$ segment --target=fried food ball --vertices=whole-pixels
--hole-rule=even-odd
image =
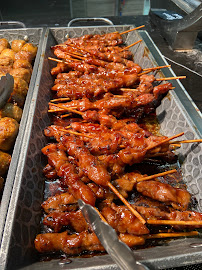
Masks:
[[[30,70],[31,74],[32,72],[32,66],[30,62],[24,59],[19,59],[15,61],[13,65],[14,70],[15,69],[20,68],[24,68]]]
[[[21,108],[18,106],[14,104],[10,103],[6,103],[4,107],[0,110],[0,118],[7,117],[15,119],[18,122],[20,122],[22,116],[22,112],[23,112]]]
[[[0,66],[8,66],[12,67],[13,65],[13,61],[14,63],[13,59],[8,56],[1,56],[0,54]]]
[[[7,75],[6,74],[11,72],[12,68],[9,66],[0,66],[0,77],[3,76]]]
[[[0,176],[4,176],[7,172],[11,161],[11,155],[10,155],[7,153],[0,151]],[[1,188],[1,183],[2,181],[0,178],[0,186]]]
[[[7,151],[11,149],[12,148],[18,133],[19,127],[19,126],[18,122],[14,119],[7,117],[5,117],[0,119],[0,150]]]
[[[25,97],[26,97],[28,89],[28,83],[24,80],[18,77],[14,77],[14,86],[13,91],[20,94]]]
[[[23,68],[15,68],[17,69],[12,69],[10,73],[10,75],[12,75],[14,77],[20,78],[24,80],[28,83],[29,83],[31,78],[31,74],[30,70]]]
[[[1,39],[0,40],[0,53],[5,49],[10,47],[8,40],[4,38],[3,38]]]
[[[26,42],[23,40],[13,40],[11,44],[11,49],[16,52],[19,52],[25,44]]]
[[[0,55],[2,57],[7,56],[13,59],[14,61],[15,57],[15,53],[16,54],[12,49],[7,48],[3,50]]]
[[[24,50],[22,50],[17,53],[15,55],[14,61],[21,59],[26,60],[31,63],[33,59],[32,57],[32,53]]]
[[[25,102],[25,96],[21,95],[23,94],[16,93],[14,90],[11,94],[9,99],[8,102],[11,103],[17,104],[17,107],[18,105],[21,109],[22,108]]]
[[[7,39],[3,38],[1,38],[0,41],[0,45],[4,46],[5,48],[9,48],[10,46],[10,45]]]
[[[37,47],[30,43],[26,43],[22,48],[22,51],[26,51],[30,53],[31,53],[32,57],[33,60],[36,56],[37,52]]]

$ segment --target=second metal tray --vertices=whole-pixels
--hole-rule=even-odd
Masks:
[[[20,122],[20,126],[18,135],[12,153],[12,158],[7,175],[3,192],[0,208],[0,244],[1,242],[2,236],[9,203],[12,191],[14,181],[15,177],[15,173],[17,168],[18,160],[20,154],[21,148],[21,144],[23,140],[25,127],[26,127],[28,114],[29,114],[30,106],[35,85],[35,81],[37,74],[40,57],[42,46],[42,42],[45,30],[46,29],[40,28],[21,28],[17,29],[0,29],[0,38],[6,38],[10,42],[16,39],[21,39],[31,43],[38,47],[37,54],[34,63],[33,70],[25,103],[23,109],[23,114]]]

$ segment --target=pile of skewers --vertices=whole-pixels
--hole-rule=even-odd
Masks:
[[[101,218],[116,230],[121,240],[131,247],[143,245],[147,239],[186,236],[195,236],[199,232],[191,230],[202,226],[202,214],[190,210],[191,196],[184,186],[180,184],[178,178],[180,174],[176,169],[148,176],[134,169],[137,164],[144,163],[147,159],[159,158],[171,163],[175,155],[172,151],[186,141],[171,141],[184,133],[169,137],[158,135],[148,129],[146,125],[141,124],[146,115],[154,113],[162,98],[173,88],[171,83],[165,83],[166,80],[179,79],[183,77],[156,79],[151,72],[169,66],[150,68],[143,70],[139,65],[133,62],[133,55],[127,48],[137,45],[140,41],[127,47],[123,45],[122,33],[115,32],[110,34],[100,35],[86,35],[79,38],[70,38],[62,44],[57,45],[52,48],[57,58],[48,58],[57,62],[57,66],[51,70],[51,74],[56,77],[52,89],[54,97],[49,104],[49,111],[51,115],[53,124],[44,130],[44,134],[53,141],[42,149],[42,153],[48,158],[48,163],[44,169],[44,174],[47,180],[59,183],[60,188],[54,195],[47,198],[42,205],[44,212],[43,224],[45,233],[37,235],[35,241],[35,248],[42,253],[61,251],[69,255],[78,254],[88,251],[105,251],[96,236],[89,228],[76,202],[80,199],[94,207],[99,213]]]
[[[29,84],[31,78],[33,62],[35,58],[37,51],[37,47],[30,43],[28,43],[24,40],[13,40],[10,45],[8,40],[4,38],[0,38],[0,78],[8,73],[13,76],[14,80],[14,85],[13,90],[10,96],[6,102],[0,102],[0,192],[3,187],[4,181],[3,177],[5,177],[7,173],[11,160],[11,153],[18,133],[20,120],[21,120],[23,109],[24,104],[28,90]]]

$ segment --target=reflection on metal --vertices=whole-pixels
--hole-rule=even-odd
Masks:
[[[150,11],[151,20],[160,28],[162,36],[164,36],[168,42],[174,50],[189,50],[193,48],[198,32],[202,30],[202,4],[200,4],[195,10],[181,19],[169,20],[163,20],[158,17],[160,16],[155,15],[154,12]]]
[[[143,14],[144,15],[148,15],[150,10],[150,0],[144,0]]]
[[[70,27],[74,22],[78,22],[78,21],[82,22],[83,21],[90,22],[94,21],[93,22],[99,21],[104,22],[109,25],[113,25],[113,22],[110,20],[106,18],[77,18],[73,19],[69,22],[67,26]]]
[[[26,28],[26,25],[23,23],[19,21],[0,21],[0,26],[5,26],[3,27],[8,26],[15,25],[19,26],[23,28]]]
[[[201,3],[201,1],[197,0],[171,0],[173,3],[186,13],[190,13],[196,9]]]

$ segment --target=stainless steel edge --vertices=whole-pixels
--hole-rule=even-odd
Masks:
[[[41,32],[41,38],[39,41],[37,54],[35,60],[32,74],[29,86],[28,95],[27,93],[26,99],[23,110],[22,118],[21,119],[19,131],[14,147],[12,154],[12,158],[7,175],[6,179],[5,180],[5,184],[1,202],[0,207],[0,245],[1,247],[1,241],[2,239],[5,222],[7,215],[10,200],[14,182],[16,170],[17,170],[18,163],[20,151],[23,153],[21,147],[22,142],[24,137],[24,132],[26,127],[28,114],[31,104],[33,94],[35,85],[35,79],[37,75],[38,71],[38,67],[41,55],[42,46],[42,42],[44,37],[45,31],[45,29],[41,28],[37,28],[42,31]],[[23,32],[28,30],[29,32],[29,28],[23,28]],[[9,31],[13,31],[10,28]],[[20,30],[19,28],[18,31]]]

